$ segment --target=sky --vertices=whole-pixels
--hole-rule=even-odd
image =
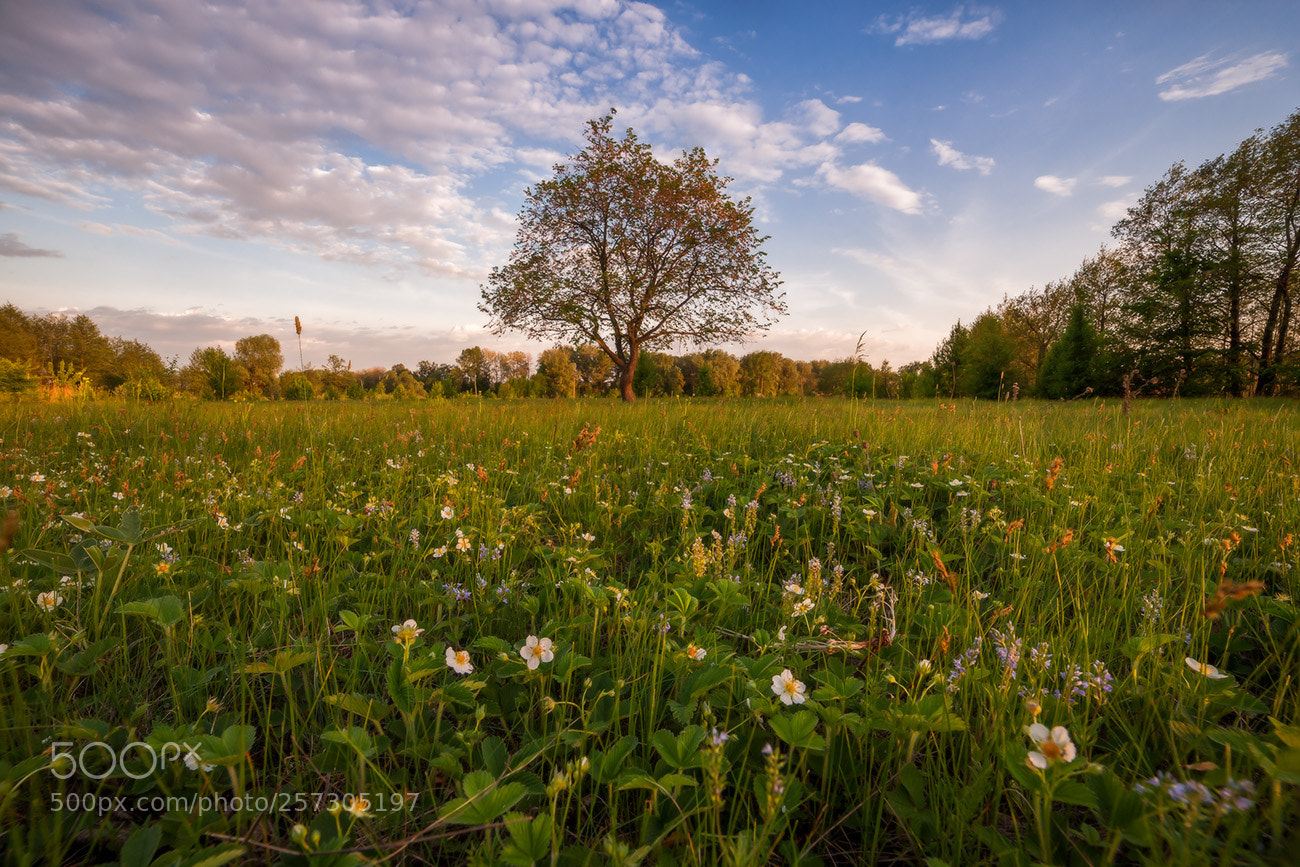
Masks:
[[[630,127],[665,160],[698,145],[716,160],[734,198],[751,198],[770,266],[780,272],[789,315],[733,352],[774,350],[795,359],[842,359],[861,349],[872,363],[924,360],[958,319],[968,322],[1003,299],[1067,276],[1109,240],[1109,228],[1177,161],[1196,166],[1300,108],[1300,2],[1174,0],[1019,0],[1001,3],[733,0],[384,0],[0,0],[0,300],[35,313],[88,313],[107,335],[143,340],[168,357],[266,332],[282,340],[287,367],[322,365],[332,353],[363,367],[452,361],[467,346],[540,352],[519,335],[492,335],[477,305],[489,270],[507,262],[526,188],[581,148],[585,123],[616,108],[615,133]]]

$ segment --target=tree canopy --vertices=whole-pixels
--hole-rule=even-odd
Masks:
[[[494,333],[518,329],[534,339],[593,344],[607,355],[616,369],[622,398],[634,400],[633,380],[641,352],[679,345],[743,341],[772,324],[786,310],[778,276],[767,264],[749,200],[734,201],[725,190],[731,179],[720,176],[701,148],[686,151],[669,165],[659,161],[629,128],[620,140],[611,136],[613,114],[588,122],[585,149],[556,168],[554,178],[529,187],[509,263],[491,271],[479,308],[490,316]]]

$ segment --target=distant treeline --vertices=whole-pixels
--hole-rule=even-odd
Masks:
[[[1123,393],[1245,396],[1300,392],[1300,361],[1291,327],[1300,276],[1300,110],[1272,130],[1256,132],[1233,151],[1190,169],[1180,162],[1169,169],[1111,230],[1116,244],[1084,260],[1073,276],[1010,299],[978,316],[968,327],[958,322],[927,363],[941,396],[1004,397],[1014,389],[1050,398]]]
[[[603,395],[614,392],[614,371],[609,358],[594,346],[557,347],[543,351],[536,360],[523,351],[501,353],[475,346],[462,351],[453,364],[420,361],[413,370],[401,364],[357,370],[345,359],[331,354],[324,367],[285,371],[281,342],[270,334],[251,335],[236,341],[233,355],[219,346],[197,347],[183,366],[177,356],[167,360],[142,342],[104,336],[89,316],[28,315],[9,302],[0,308],[0,392],[58,396],[109,394],[147,399],[164,399],[179,394],[211,399],[315,399],[447,398],[467,394],[504,397]],[[739,356],[712,349],[679,357],[663,353],[643,353],[636,372],[635,387],[639,396],[860,394],[864,396],[905,397],[935,394],[935,382],[922,382],[922,363],[895,370],[854,360],[798,362],[767,350]]]

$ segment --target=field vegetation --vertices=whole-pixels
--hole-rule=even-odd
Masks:
[[[223,863],[962,864],[1285,864],[1300,844],[1300,720],[1296,550],[1300,519],[1300,426],[1293,403],[1192,400],[977,403],[812,400],[466,401],[0,404],[0,499],[8,513],[0,573],[0,855],[5,863],[219,864]]]

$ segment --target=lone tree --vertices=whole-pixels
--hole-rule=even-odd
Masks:
[[[701,148],[683,152],[670,166],[660,162],[629,128],[620,141],[611,137],[612,114],[588,122],[585,149],[555,169],[555,177],[528,188],[509,264],[492,270],[478,309],[490,316],[492,331],[521,330],[532,339],[595,345],[612,360],[623,400],[634,401],[633,379],[641,353],[687,343],[698,345],[745,341],[754,331],[766,329],[786,310],[778,274],[766,265],[762,244],[767,239],[756,231],[749,199],[734,202],[725,191],[731,179],[719,176]]]

